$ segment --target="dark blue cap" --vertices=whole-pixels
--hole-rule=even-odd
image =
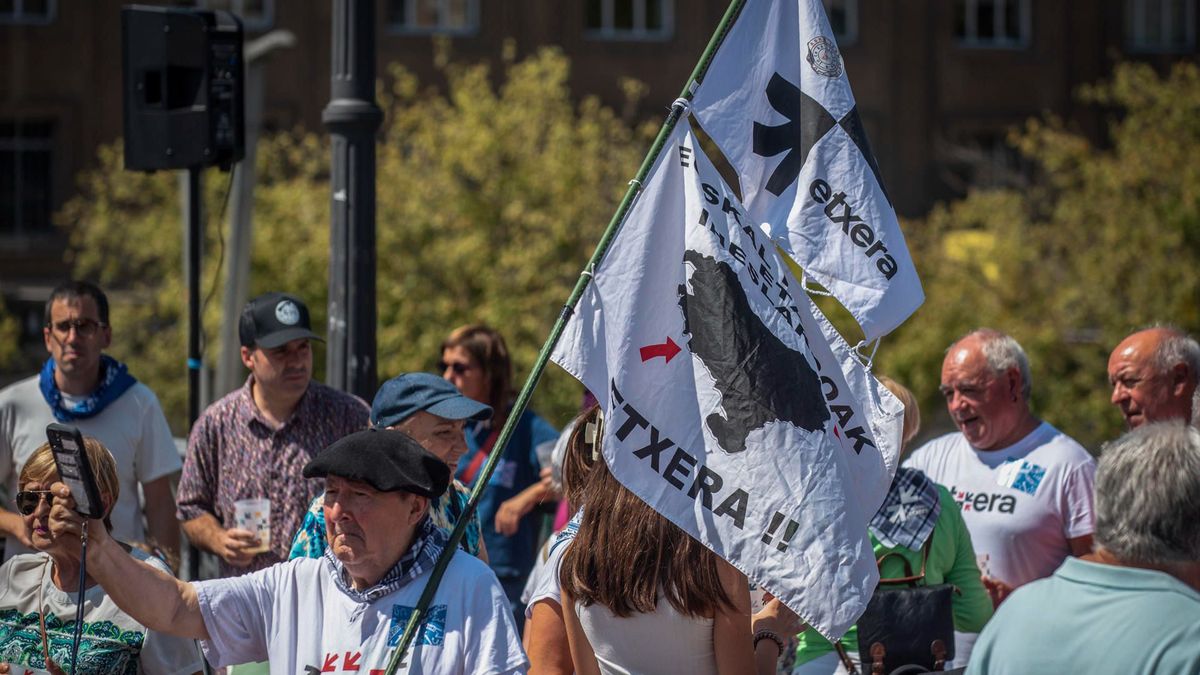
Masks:
[[[435,375],[423,372],[402,374],[386,381],[376,394],[373,401],[370,421],[374,427],[383,428],[395,426],[420,411],[425,411],[442,418],[454,420],[466,419],[475,420],[489,419],[492,415],[491,407],[466,397],[450,382]]]

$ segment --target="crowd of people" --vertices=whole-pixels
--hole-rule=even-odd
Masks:
[[[458,520],[468,521],[398,673],[890,673],[900,652],[875,630],[880,614],[872,611],[840,640],[831,643],[734,567],[656,512],[616,480],[601,457],[603,413],[591,399],[561,433],[532,411],[523,411],[501,456],[492,456],[500,431],[513,413],[512,363],[500,332],[481,324],[456,328],[442,344],[437,373],[404,373],[386,380],[370,403],[312,380],[314,331],[305,303],[291,294],[271,292],[249,301],[239,320],[241,358],[249,373],[244,385],[209,406],[194,425],[181,463],[156,396],[126,366],[104,353],[113,339],[105,293],[91,282],[68,282],[54,289],[46,303],[44,337],[49,357],[40,373],[0,390],[0,525],[5,561],[0,570],[0,673],[196,673],[208,666],[234,673],[384,672]],[[868,531],[884,588],[952,587],[946,611],[953,631],[930,642],[930,665],[979,673],[1089,672],[1200,673],[1200,433],[1191,425],[1200,367],[1200,344],[1172,327],[1137,330],[1115,347],[1107,365],[1113,400],[1131,431],[1092,453],[1034,413],[1032,371],[1025,352],[1013,337],[991,329],[975,330],[948,346],[939,385],[956,430],[909,450],[921,424],[915,397],[902,384],[881,378],[905,406],[903,463]],[[91,522],[75,512],[70,490],[59,481],[44,428],[55,420],[81,429],[106,515]],[[217,578],[187,582],[176,579],[181,530],[193,545],[217,557]]]

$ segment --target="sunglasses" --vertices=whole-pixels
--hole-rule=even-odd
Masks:
[[[51,322],[49,325],[60,335],[67,336],[73,328],[78,336],[85,337],[90,337],[96,334],[97,330],[106,324],[89,318],[82,319],[64,320],[56,322]]]
[[[475,366],[467,363],[458,362],[448,363],[440,360],[436,365],[438,371],[444,373],[447,369],[451,369],[456,375],[462,375],[474,369]]]
[[[16,494],[16,505],[19,513],[25,516],[32,515],[37,509],[42,499],[45,499],[48,507],[53,506],[54,500],[54,495],[48,490],[34,490],[30,491],[21,491]]]

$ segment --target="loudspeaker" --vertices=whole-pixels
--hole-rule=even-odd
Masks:
[[[121,8],[122,32],[124,123],[124,158],[126,170],[177,169],[215,165],[227,170],[244,156],[243,28],[240,19],[230,12],[166,7],[129,6]]]

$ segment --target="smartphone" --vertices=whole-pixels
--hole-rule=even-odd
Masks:
[[[56,423],[47,425],[46,433],[60,478],[68,487],[75,502],[75,512],[90,519],[101,518],[104,514],[104,508],[89,460],[85,449],[82,435],[77,428]]]

